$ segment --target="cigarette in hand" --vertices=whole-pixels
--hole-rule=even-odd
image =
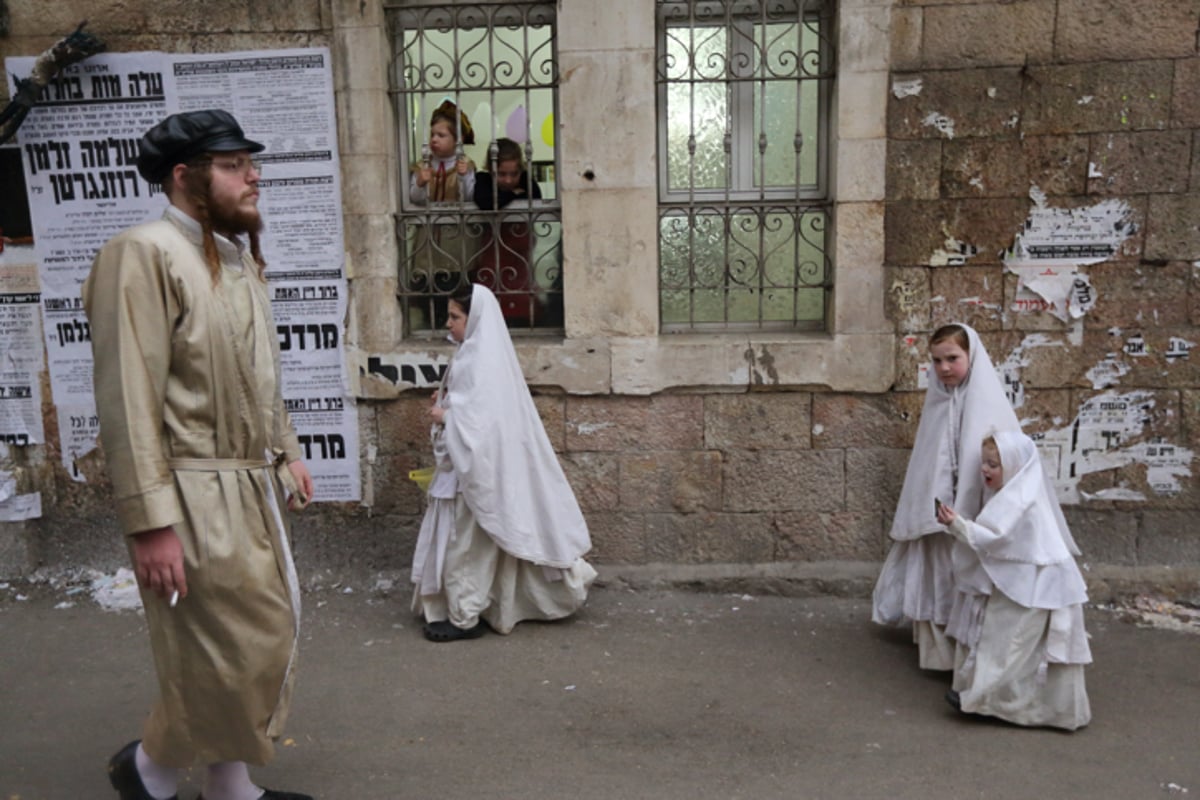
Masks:
[[[170,599],[169,604],[171,608],[175,608],[179,599],[179,590],[174,590]]]

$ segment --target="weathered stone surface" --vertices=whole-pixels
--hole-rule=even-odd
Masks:
[[[814,394],[813,396],[813,442],[815,449],[876,447],[911,448],[924,398],[920,394],[896,393],[885,395]]]
[[[560,455],[560,462],[583,513],[619,511],[623,510],[620,501],[620,460],[618,454],[603,452],[573,452]]]
[[[414,390],[403,394],[397,400],[384,402],[359,401],[360,407],[371,408],[377,417],[377,446],[381,454],[415,452],[431,454],[429,437],[430,423],[428,412],[432,392]]]
[[[1052,430],[1063,428],[1073,419],[1071,390],[1067,389],[1041,389],[1034,387],[1026,387],[1023,402],[1014,408],[1016,414],[1024,432],[1032,436]]]
[[[646,544],[647,524],[645,514],[591,512],[585,514],[593,547],[586,557],[590,562],[598,564],[642,564],[648,561]]]
[[[432,455],[420,456],[414,453],[388,455],[377,455],[374,461],[363,463],[363,480],[369,483],[371,490],[370,502],[372,513],[383,515],[395,514],[408,515],[420,515],[424,512],[425,495],[408,476],[411,470],[434,465]]]
[[[1078,195],[1085,193],[1087,182],[1089,147],[1088,137],[1083,136],[1030,136],[1023,139],[1022,144],[1026,172],[1030,186],[1036,186],[1048,196]]]
[[[722,506],[722,454],[715,451],[643,451],[622,454],[620,458],[620,507],[626,510],[688,513],[703,510],[719,510]]]
[[[928,332],[911,332],[896,338],[896,380],[892,391],[910,393],[924,391],[918,384],[920,367],[929,361],[927,346]]]
[[[292,529],[298,570],[303,579],[321,581],[324,574],[364,574],[400,571],[407,579],[421,522],[422,515],[348,513],[338,514],[327,511],[320,516],[300,515],[294,518]],[[407,604],[409,588],[403,585],[396,590]]]
[[[1195,36],[1197,9],[1193,0],[1157,0],[1153,3],[1128,3],[1123,0],[1058,0],[1055,22],[1055,56],[1061,61],[1133,61],[1147,56],[1184,58],[1195,55]]]
[[[941,167],[941,196],[950,198],[969,197],[1004,197],[1023,196],[1028,193],[1029,183],[1025,160],[1022,155],[1022,143],[1018,140],[972,138],[943,142],[943,159]]]
[[[921,51],[923,24],[923,9],[893,7],[891,11],[890,40],[890,61],[892,70],[908,72],[918,69],[922,66]]]
[[[1081,565],[1088,564],[1137,565],[1138,518],[1134,513],[1117,513],[1109,511],[1097,511],[1075,506],[1065,506],[1063,510],[1073,537],[1082,553],[1078,560]]]
[[[1200,456],[1200,390],[1190,389],[1181,392],[1181,408],[1182,426],[1181,437],[1182,443]]]
[[[921,93],[900,98],[890,94],[888,112],[888,139],[964,138],[971,137],[1016,137],[1021,117],[1022,101],[1022,84],[1019,70],[1007,68],[935,71],[928,71],[913,75],[892,75],[892,81],[920,79],[922,87]]]
[[[964,322],[979,331],[1000,330],[1004,300],[1004,280],[1001,266],[985,267],[962,267],[954,269],[931,269],[932,292],[930,329],[936,330],[940,326],[953,322]]]
[[[1192,147],[1192,132],[1173,130],[1098,134],[1091,136],[1091,162],[1093,171],[1100,174],[1088,180],[1088,193],[1095,195],[1123,195],[1186,192],[1190,176],[1180,169],[1180,165],[1188,162]]]
[[[32,540],[35,533],[29,522],[0,524],[0,575],[6,578],[26,576],[35,566],[37,562]]]
[[[1151,326],[1159,329],[1189,325],[1188,290],[1192,266],[1184,262],[1173,262],[1160,266],[1150,263],[1110,263],[1095,264],[1086,269],[1096,293],[1096,306],[1083,317],[1086,327],[1107,328],[1113,327],[1128,328]]]
[[[1194,261],[1200,259],[1200,192],[1175,195],[1151,195],[1149,202],[1149,217],[1145,248],[1146,258],[1156,260],[1183,260]]]
[[[727,453],[724,469],[724,508],[728,511],[783,511],[792,510],[814,512],[843,510],[845,490],[843,450],[834,449],[807,451],[736,451]]]
[[[1012,245],[1014,234],[1020,230],[1026,219],[1029,204],[1026,199],[963,199],[955,201],[903,201],[888,204],[886,219],[886,263],[896,266],[945,265],[950,258],[961,257],[965,249],[965,262],[973,266],[985,266],[999,263],[1001,253]]]
[[[882,511],[890,513],[895,509],[903,483],[911,453],[909,448],[866,447],[862,448],[846,448],[846,509],[851,512],[872,511]]]
[[[1025,111],[1021,130],[1027,135],[1063,134],[1164,129],[1169,121],[1171,106],[1171,83],[1175,68],[1170,60],[1154,61],[1113,61],[1078,65],[1040,66],[1028,68],[1025,84]]]
[[[651,397],[568,397],[566,407],[566,447],[568,451],[613,450],[680,450],[703,448],[704,400],[702,396],[682,395],[656,395]]]
[[[930,279],[932,270],[922,267],[896,267],[887,269],[888,282],[887,301],[887,317],[894,322],[897,333],[906,333],[929,330],[931,326]]]
[[[847,511],[830,513],[803,513],[791,512],[774,515],[774,525],[778,532],[778,541],[775,556],[776,561],[880,560],[886,554],[881,512],[867,511]]]
[[[924,66],[934,68],[1020,65],[1050,61],[1054,52],[1055,0],[1030,0],[1017,2],[928,7],[924,14],[922,59]]]
[[[1138,540],[1138,564],[1143,565],[1161,564],[1178,566],[1200,564],[1200,526],[1196,510],[1167,511],[1149,510],[1143,514],[1141,531]]]
[[[646,521],[647,559],[652,562],[695,563],[759,563],[773,560],[776,534],[765,515],[705,512],[696,514],[649,514]]]
[[[886,185],[887,197],[891,201],[912,199],[919,200],[937,200],[940,196],[939,173],[944,142],[936,139],[928,140],[891,140],[887,147]]]
[[[1172,127],[1188,129],[1200,128],[1200,59],[1192,58],[1182,58],[1174,62],[1174,88],[1172,98]]]
[[[755,392],[743,394],[711,395],[704,400],[705,428],[705,446],[712,449],[783,450],[806,449],[811,446],[811,393],[773,393]]]
[[[554,450],[561,453],[565,450],[566,436],[566,399],[564,395],[558,394],[539,394],[533,395],[533,401],[548,438]]]

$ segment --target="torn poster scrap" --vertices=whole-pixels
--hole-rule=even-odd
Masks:
[[[1080,318],[1094,307],[1097,294],[1088,276],[1078,268],[1108,260],[1114,256],[1126,239],[1136,231],[1131,206],[1119,199],[1106,200],[1089,207],[1071,208],[1047,208],[1045,195],[1035,187],[1029,193],[1035,205],[1010,250],[1004,253],[1005,268],[1019,277],[1017,293],[1012,310],[1018,313],[1049,312],[1064,321]]]

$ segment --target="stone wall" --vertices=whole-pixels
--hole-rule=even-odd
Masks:
[[[1063,437],[1092,398],[1141,391],[1145,424],[1123,436],[1123,451],[1144,443],[1200,452],[1200,381],[1195,354],[1167,357],[1171,342],[1200,343],[1200,73],[1195,0],[1005,0],[842,0],[834,167],[838,250],[833,330],[826,336],[659,337],[654,309],[656,264],[653,147],[653,7],[647,0],[559,2],[562,195],[568,321],[564,340],[517,343],[546,428],[586,513],[604,574],[785,591],[867,589],[887,548],[886,534],[923,402],[918,370],[929,330],[956,318],[978,327],[995,362],[1009,363],[1025,394],[1018,413],[1029,433]],[[395,302],[396,130],[386,103],[390,40],[379,0],[45,3],[10,0],[11,30],[0,38],[0,56],[37,53],[83,18],[115,50],[211,51],[325,45],[333,50],[344,180],[348,270],[352,276],[351,358],[443,349],[406,341]],[[316,508],[297,519],[297,556],[309,571],[399,572],[406,568],[423,509],[407,470],[429,464],[425,389],[367,378],[359,385],[364,504]],[[1081,501],[1066,508],[1096,588],[1132,589],[1149,585],[1194,593],[1200,571],[1200,486],[1191,474],[1179,474],[1177,492],[1150,483],[1145,450],[1116,464],[1083,463],[1076,484]],[[1135,229],[1113,258],[1083,268],[1097,299],[1081,317],[1067,320],[1019,302],[1018,281],[1003,260],[1036,208],[1089,208],[1107,199],[1127,203]],[[48,446],[15,456],[44,495],[45,519],[0,530],[0,575],[89,564],[108,568],[123,559],[103,477],[78,485],[59,473],[56,437],[48,424]]]

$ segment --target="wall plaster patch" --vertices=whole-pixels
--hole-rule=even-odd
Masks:
[[[1135,463],[1146,465],[1146,482],[1155,495],[1172,496],[1181,492],[1180,479],[1191,475],[1192,450],[1172,443],[1161,437],[1138,440],[1145,432],[1155,400],[1151,392],[1138,391],[1121,394],[1107,392],[1088,399],[1070,425],[1033,435],[1061,502],[1065,504],[1079,504],[1082,500],[1105,499],[1146,500],[1142,493],[1124,486],[1112,488],[1089,494],[1079,491],[1079,481],[1084,475],[1116,469]]]

